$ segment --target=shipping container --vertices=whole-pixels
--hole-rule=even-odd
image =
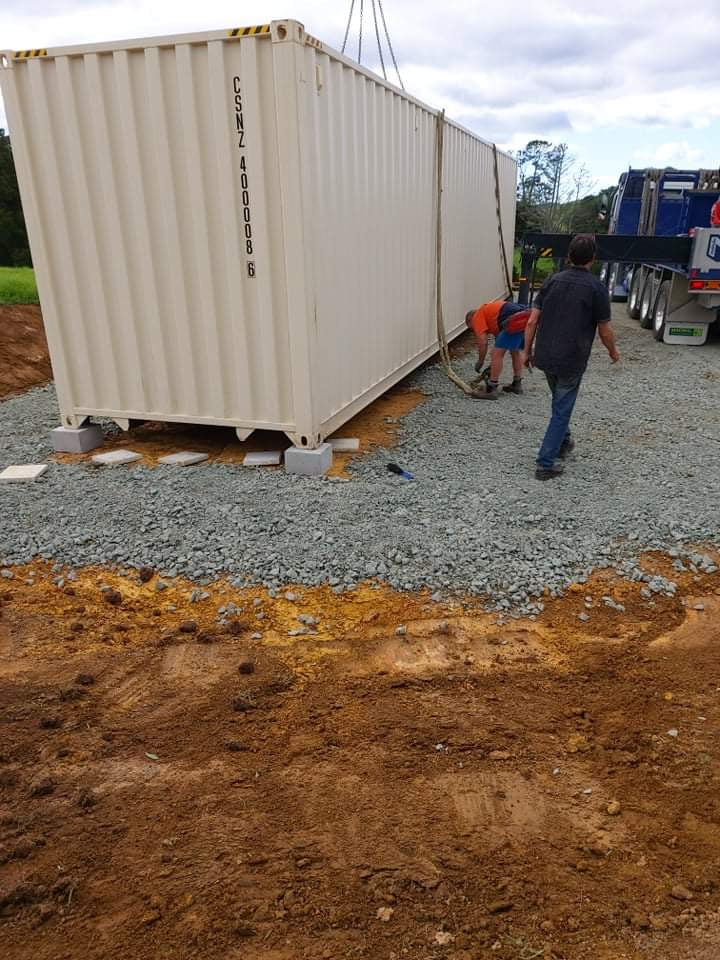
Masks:
[[[75,427],[92,417],[109,417],[125,428],[132,419],[230,425],[242,439],[258,428],[285,432],[297,446],[313,447],[437,350],[435,295],[438,113],[314,38],[297,21],[285,20],[262,26],[207,33],[0,54],[0,75],[63,423]],[[497,152],[499,195],[497,200],[492,145],[453,123],[445,122],[442,170],[443,304],[448,337],[460,332],[468,309],[507,292],[497,224],[500,205],[507,258],[512,256],[516,167],[511,156]]]

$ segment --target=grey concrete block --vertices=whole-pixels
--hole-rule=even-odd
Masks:
[[[197,464],[208,460],[208,454],[189,451],[182,451],[177,453],[172,454],[159,458],[159,463],[169,465],[188,466]]]
[[[360,450],[360,442],[358,438],[335,438],[328,440],[334,452],[352,452]]]
[[[141,459],[141,454],[125,449],[118,449],[102,454],[95,455],[91,459],[94,464],[106,466],[115,466],[127,464]]]
[[[325,474],[332,465],[332,446],[328,443],[323,443],[320,447],[313,449],[307,449],[292,447],[285,451],[285,469],[286,473],[311,476],[319,476]]]
[[[264,451],[247,453],[244,458],[243,463],[244,466],[264,466],[279,465],[282,461],[283,451]]]
[[[103,432],[99,426],[92,424],[76,428],[58,427],[51,431],[51,441],[55,452],[84,453],[101,446],[103,442]]]
[[[19,482],[34,481],[44,474],[48,468],[47,464],[33,464],[31,465],[14,465],[6,467],[0,474],[0,482]]]

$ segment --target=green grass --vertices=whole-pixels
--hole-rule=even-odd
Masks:
[[[34,272],[30,267],[0,267],[0,304],[35,304],[39,302]]]
[[[536,261],[535,284],[537,288],[555,269],[555,263],[553,259],[549,258],[540,258]],[[516,276],[520,276],[521,260],[521,254],[519,249],[515,249],[514,254],[514,271]]]

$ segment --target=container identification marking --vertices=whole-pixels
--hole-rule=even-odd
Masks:
[[[240,180],[245,251],[248,258],[246,262],[247,276],[253,279],[256,275],[256,269],[255,262],[252,258],[254,251],[253,233],[247,169],[246,142],[246,134],[244,120],[242,90],[240,77],[236,75],[233,79],[235,130],[237,145],[240,156]]]

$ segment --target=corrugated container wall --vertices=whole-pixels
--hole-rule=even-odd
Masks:
[[[259,28],[0,55],[0,76],[53,365],[63,424],[77,426],[90,416],[106,416],[126,425],[130,419],[225,424],[236,428],[241,438],[259,427],[286,432],[298,445],[313,446],[435,351],[436,112],[311,37],[293,20]],[[498,233],[492,145],[447,122],[442,175],[444,312],[449,337],[463,328],[466,310],[506,292]],[[515,199],[515,163],[508,155],[497,154],[505,247],[511,255]]]

